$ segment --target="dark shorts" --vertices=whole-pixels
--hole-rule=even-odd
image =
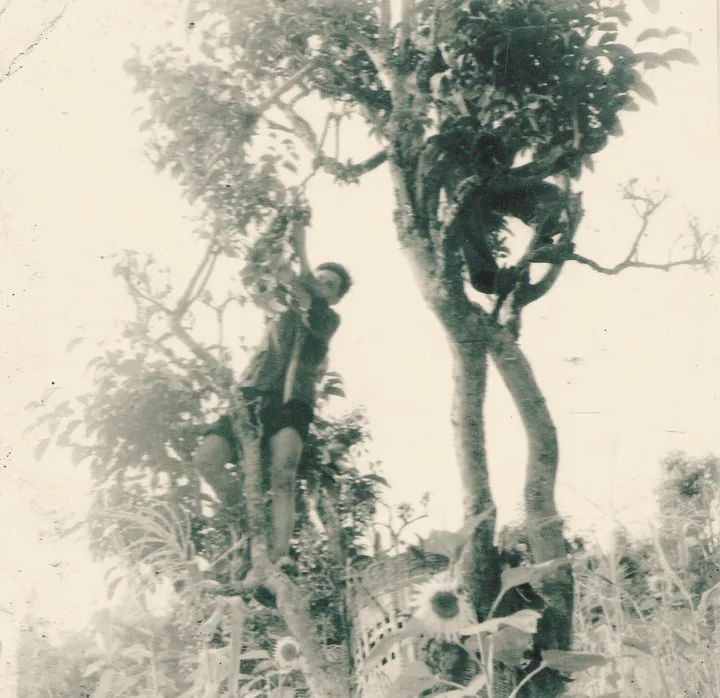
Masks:
[[[283,428],[289,427],[298,432],[305,442],[310,424],[313,418],[313,407],[304,401],[295,399],[283,403],[281,395],[274,393],[245,393],[245,397],[250,401],[251,413],[257,415],[263,431],[262,439],[264,443]],[[223,415],[218,421],[213,424],[204,432],[204,436],[215,434],[225,439],[231,447],[233,454],[232,462],[237,464],[241,448],[233,428],[233,419],[228,415]]]

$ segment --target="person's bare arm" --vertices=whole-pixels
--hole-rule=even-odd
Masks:
[[[307,255],[306,242],[306,228],[298,224],[293,224],[293,245],[300,264],[300,275],[299,280],[301,287],[308,291],[314,296],[319,295],[317,282],[311,269]]]

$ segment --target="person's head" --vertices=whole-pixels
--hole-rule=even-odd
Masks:
[[[346,268],[338,263],[331,262],[327,262],[318,266],[315,272],[315,276],[323,296],[329,304],[337,303],[347,292],[352,284],[352,280]]]

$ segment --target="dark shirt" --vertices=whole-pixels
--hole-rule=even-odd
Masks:
[[[321,297],[313,296],[310,306],[306,313],[296,309],[287,309],[269,324],[259,348],[241,378],[240,385],[245,388],[252,388],[264,392],[272,392],[284,395],[285,400],[296,399],[314,405],[315,388],[328,352],[330,339],[338,328],[340,320],[339,316]],[[285,394],[286,380],[291,371],[291,381]],[[297,360],[292,360],[296,354]]]

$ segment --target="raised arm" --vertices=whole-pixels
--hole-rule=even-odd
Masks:
[[[294,248],[300,264],[301,276],[313,276],[307,256],[306,241],[306,227],[299,223],[293,223],[293,227],[292,240]]]
[[[308,261],[306,245],[306,226],[299,223],[294,223],[293,226],[292,238],[294,249],[300,264],[300,276],[298,280],[301,287],[315,296],[321,296],[318,284]]]

